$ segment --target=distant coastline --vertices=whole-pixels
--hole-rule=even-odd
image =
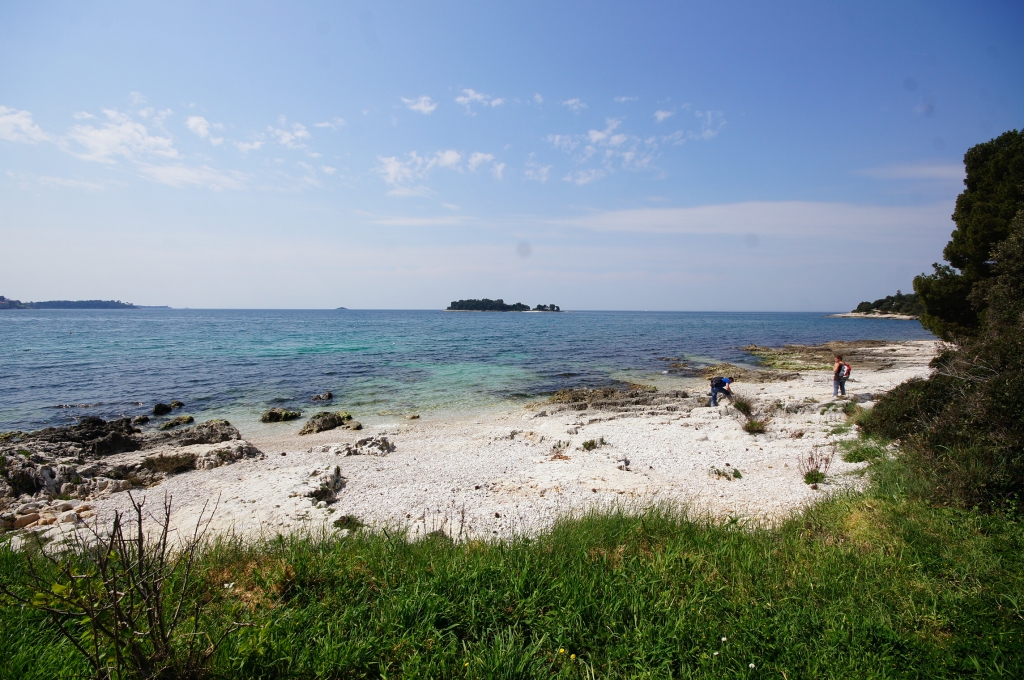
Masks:
[[[849,312],[828,315],[831,318],[876,318],[896,320],[919,320],[918,315],[880,312]]]
[[[66,300],[57,300],[33,302],[24,302],[0,296],[0,309],[131,309],[139,309],[146,308],[151,309],[170,308],[165,306],[152,306],[144,307],[116,300],[80,300],[76,301]]]

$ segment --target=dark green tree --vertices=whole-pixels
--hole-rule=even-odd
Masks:
[[[1012,219],[1024,205],[1024,132],[1011,130],[990,141],[974,146],[965,154],[966,188],[958,197],[952,218],[957,225],[942,255],[948,264],[934,264],[934,273],[915,277],[914,288],[924,306],[921,323],[937,335],[948,340],[974,335],[978,329],[986,298],[984,294],[972,294],[976,286],[992,277],[993,249],[1010,235]]]

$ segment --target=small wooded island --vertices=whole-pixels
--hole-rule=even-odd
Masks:
[[[560,306],[553,304],[539,304],[531,310],[530,306],[520,302],[509,304],[504,303],[503,299],[492,300],[486,298],[482,299],[472,299],[453,301],[445,311],[521,312],[531,311],[548,312],[560,312]]]

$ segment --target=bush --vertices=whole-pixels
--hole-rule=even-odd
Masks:
[[[949,406],[953,385],[950,379],[938,375],[930,379],[913,379],[901,384],[879,399],[874,408],[859,419],[858,424],[866,434],[892,439],[903,439],[911,435],[922,431],[931,425],[943,410]]]
[[[750,434],[763,434],[766,430],[766,424],[764,421],[751,419],[744,423],[743,429]]]

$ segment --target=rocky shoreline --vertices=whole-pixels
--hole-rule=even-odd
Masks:
[[[663,376],[662,388],[632,384],[617,388],[565,390],[523,408],[451,419],[405,419],[364,428],[346,412],[321,412],[310,417],[302,431],[287,420],[263,427],[246,437],[227,421],[210,421],[187,427],[142,432],[126,419],[108,422],[88,417],[71,427],[2,435],[0,446],[7,476],[0,487],[0,521],[5,529],[33,533],[46,541],[109,522],[113,512],[128,509],[128,493],[172,496],[178,525],[187,528],[212,503],[217,506],[211,529],[253,535],[334,527],[337,517],[354,518],[368,525],[409,530],[411,537],[441,530],[453,537],[512,535],[542,530],[559,515],[610,504],[685,503],[696,511],[766,520],[788,513],[825,491],[858,485],[860,465],[836,460],[819,489],[809,487],[798,472],[799,460],[825,451],[834,457],[839,441],[855,436],[843,422],[855,402],[869,406],[875,396],[910,378],[928,375],[938,342],[844,343],[841,348],[856,359],[847,399],[831,399],[831,372],[822,359],[841,344],[747,349],[761,360],[763,367],[722,365]],[[736,390],[744,402],[708,407],[706,372],[739,376]]]

